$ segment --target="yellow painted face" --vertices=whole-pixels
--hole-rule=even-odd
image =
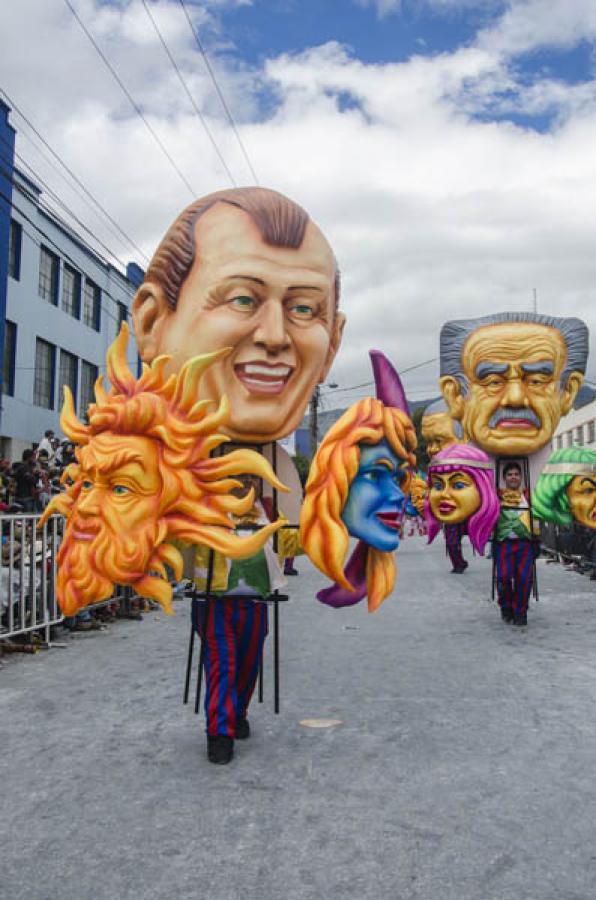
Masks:
[[[162,482],[159,471],[157,442],[147,437],[126,436],[126,450],[122,449],[123,437],[106,432],[93,438],[89,445],[80,451],[82,487],[75,507],[73,536],[79,540],[93,541],[102,525],[108,527],[115,539],[130,540],[154,525],[158,517]]]
[[[571,512],[575,520],[579,523],[591,529],[596,529],[596,477],[592,477],[587,475],[576,475],[567,487],[567,495],[569,500]]]
[[[534,453],[550,441],[562,415],[569,411],[583,380],[582,373],[574,372],[569,374],[565,385],[561,386],[561,375],[565,366],[567,355],[565,340],[557,328],[531,323],[504,323],[479,327],[466,341],[462,355],[463,370],[468,382],[468,391],[465,396],[452,376],[441,378],[441,385],[452,415],[463,423],[464,439],[472,441],[484,451],[498,455],[525,455]]]
[[[442,523],[451,525],[466,521],[479,509],[481,502],[480,494],[471,476],[461,471],[455,471],[446,473],[430,472],[430,481],[429,501],[431,510],[436,519]]]
[[[459,441],[454,430],[454,424],[450,415],[446,412],[441,412],[423,416],[421,423],[421,431],[426,444],[428,456],[431,458],[441,450]]]

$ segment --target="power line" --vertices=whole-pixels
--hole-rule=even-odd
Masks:
[[[184,1],[185,0],[179,0],[198,48],[203,58],[206,67],[232,129],[235,135],[252,176],[256,185],[260,184],[259,180],[248,155],[247,151],[238,131],[234,120],[221,90],[218,82],[198,33],[198,31],[193,24]]]
[[[233,186],[237,188],[237,184],[204,118],[186,83],[178,66],[170,51],[168,46],[146,1],[146,0],[141,1],[167,56],[171,63],[186,94],[210,141],[225,171]]]
[[[358,389],[368,387],[374,385],[374,379],[361,384],[340,388],[331,389],[325,392],[325,396],[335,393],[350,391],[350,392],[355,391]],[[397,373],[401,376],[414,370],[430,364],[437,361],[439,357],[435,357],[401,370]]]
[[[113,251],[99,239],[89,227],[85,224],[35,171],[19,154],[15,154],[19,159],[20,163],[28,169],[39,183],[44,187],[46,192],[74,221],[100,247],[112,258],[116,260],[125,271],[127,264]],[[54,217],[61,225],[69,230],[75,231],[68,222],[63,221],[59,213],[51,205],[41,200],[37,201],[40,210]],[[14,177],[5,168],[0,170],[11,182],[16,189],[22,192],[22,186],[18,179]],[[10,162],[0,151],[0,159],[10,166]],[[109,258],[102,258],[105,263],[109,263]],[[94,254],[101,256],[93,247]]]
[[[157,144],[172,166],[194,199],[197,194],[177,165],[167,149],[122,81],[116,70],[109,61],[91,34],[88,30],[69,0],[64,0],[83,31],[114,78],[131,104],[137,114],[141,119]]]
[[[80,271],[80,267],[78,263],[38,225],[5,194],[0,190],[0,198],[6,202],[8,207],[16,210],[36,231],[40,233],[47,243],[51,244],[64,259],[71,263],[76,270]],[[100,287],[101,296],[105,296],[117,305],[123,302],[117,299],[104,287]],[[43,245],[19,222],[23,231],[40,249]],[[113,314],[104,306],[100,302],[100,306],[107,315],[115,321],[120,322],[119,318]]]
[[[123,230],[69,167],[54,150],[45,139],[4,90],[0,87],[0,92],[6,99],[11,107],[21,118],[33,132],[52,155],[68,173],[75,183],[83,190],[85,194],[96,206],[102,213],[115,227],[121,236],[139,253],[141,257],[147,260],[146,256],[133,240]]]

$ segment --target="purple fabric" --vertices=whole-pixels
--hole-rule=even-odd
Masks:
[[[387,406],[402,410],[410,417],[408,402],[399,376],[392,364],[382,352],[377,350],[369,350],[376,387],[376,396]]]
[[[318,592],[316,596],[319,601],[334,608],[340,608],[356,604],[366,597],[367,591],[366,566],[368,546],[359,540],[345,568],[344,573],[347,579],[354,587],[354,591],[349,591],[335,582],[329,587]]]

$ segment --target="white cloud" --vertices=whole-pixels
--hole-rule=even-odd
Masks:
[[[596,36],[596,4],[591,0],[510,0],[509,7],[497,23],[479,35],[477,43],[490,51],[512,56],[543,47],[553,47],[566,48],[575,46],[583,40],[593,40]]]
[[[596,171],[593,160],[596,126],[593,83],[571,87],[540,77],[524,87],[485,33],[480,43],[431,58],[420,55],[399,64],[367,65],[333,42],[296,54],[284,54],[253,69],[227,55],[213,60],[261,182],[293,196],[309,210],[331,240],[341,265],[349,326],[332,378],[344,387],[370,378],[366,347],[380,347],[402,368],[437,355],[439,327],[446,318],[486,314],[497,309],[531,309],[533,287],[543,312],[582,315],[595,331],[596,239]],[[0,82],[136,241],[150,253],[170,222],[190,198],[71,17],[43,0],[22,0],[8,9],[11,38],[0,37]],[[76,6],[199,195],[226,185],[226,179],[137,0],[117,10],[96,9],[90,0]],[[177,5],[161,0],[153,10],[227,160],[242,183],[251,180]],[[479,122],[474,113],[503,111],[512,110],[554,114],[557,126],[545,135],[504,122]],[[429,390],[437,370],[430,367],[406,375],[406,386],[415,394]],[[23,140],[18,147],[66,199],[66,188]],[[278,107],[265,118],[259,110],[263,89],[277,96]],[[213,4],[200,14],[211,28],[217,27],[217,9]],[[92,221],[85,207],[81,217]]]

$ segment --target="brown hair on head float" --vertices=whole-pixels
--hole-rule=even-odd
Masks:
[[[145,281],[155,282],[161,286],[172,309],[176,308],[180,289],[192,266],[196,251],[194,230],[198,219],[218,203],[225,203],[239,209],[249,215],[258,228],[264,242],[272,246],[298,249],[302,244],[307,226],[311,220],[308,214],[302,207],[279,192],[262,187],[245,187],[218,191],[194,201],[177,217],[164,236],[152,258],[145,276]],[[335,289],[335,307],[339,304],[340,276],[336,264]]]

